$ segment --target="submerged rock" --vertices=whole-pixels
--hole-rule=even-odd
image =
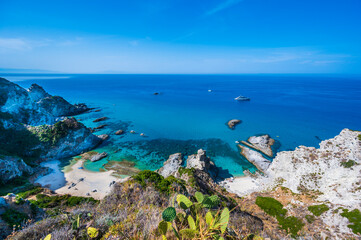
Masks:
[[[167,177],[171,175],[175,176],[181,166],[182,166],[183,162],[182,154],[180,153],[176,153],[171,155],[170,155],[167,161],[164,162],[163,167],[156,171],[159,173],[159,174],[166,178]]]
[[[103,124],[98,126],[93,128],[93,130],[97,130],[102,129],[107,126],[107,124]]]
[[[236,125],[240,124],[242,121],[237,119],[231,119],[233,120],[229,120],[227,123],[228,127],[233,130],[234,130]]]
[[[102,118],[98,118],[94,120],[92,121],[94,122],[98,122],[103,121],[109,119],[106,117],[100,117]]]

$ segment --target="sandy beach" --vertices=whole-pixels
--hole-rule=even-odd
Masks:
[[[65,173],[60,170],[59,165],[60,161],[53,161],[45,163],[44,162],[44,166],[51,168],[53,171],[49,174],[39,178],[35,181],[44,186],[48,186],[52,190],[59,194],[68,194],[76,196],[92,197],[96,199],[102,199],[111,191],[112,183],[124,181],[128,178],[120,179],[111,175],[115,171],[99,172],[92,172],[82,169],[83,160],[79,160],[67,171]]]

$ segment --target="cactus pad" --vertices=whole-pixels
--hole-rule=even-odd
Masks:
[[[193,203],[185,196],[181,194],[178,194],[176,200],[177,198],[178,205],[183,209],[187,209],[193,205]]]
[[[90,238],[95,238],[97,237],[99,233],[98,229],[91,227],[90,226],[87,230],[87,232]]]
[[[170,222],[174,220],[176,216],[176,212],[175,208],[171,207],[166,208],[163,212],[162,215],[163,220]]]
[[[196,192],[195,195],[194,195],[198,203],[202,203],[204,199],[204,195],[200,192]]]

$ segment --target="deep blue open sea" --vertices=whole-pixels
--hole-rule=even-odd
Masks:
[[[344,128],[361,129],[361,77],[351,76],[296,75],[80,75],[50,75],[2,74],[8,79],[14,81],[24,87],[28,87],[33,83],[39,84],[52,95],[60,95],[72,103],[84,102],[90,106],[103,110],[76,116],[90,128],[102,124],[108,124],[108,126],[95,134],[109,133],[110,141],[97,150],[110,152],[109,157],[98,162],[84,164],[88,170],[99,171],[108,160],[121,161],[125,159],[136,162],[137,168],[153,170],[161,166],[167,155],[180,151],[186,155],[194,153],[199,147],[206,148],[217,165],[234,175],[241,175],[244,169],[254,169],[240,155],[234,141],[244,140],[253,135],[267,133],[280,142],[279,151],[293,149],[300,145],[317,147],[321,139],[333,138]],[[225,125],[227,121],[235,118],[243,121],[232,131]],[[117,129],[134,130],[138,134],[114,135]],[[241,94],[252,99],[248,102],[238,102],[233,99]],[[103,123],[93,123],[93,119],[105,116],[110,118]],[[145,133],[147,137],[141,137],[138,133]],[[152,94],[159,91],[159,95]]]

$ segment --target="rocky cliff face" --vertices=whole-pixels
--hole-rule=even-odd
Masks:
[[[19,122],[35,126],[45,124],[54,124],[59,117],[74,115],[79,114],[85,111],[89,110],[84,104],[74,105],[71,104],[61,97],[57,96],[52,96],[46,92],[43,88],[36,84],[34,84],[27,90],[12,82],[0,77],[0,91],[1,95],[0,102],[0,112],[7,112],[13,115],[17,120]]]
[[[31,174],[33,173],[33,169],[26,164],[21,158],[14,156],[8,156],[0,155],[0,183],[5,183],[12,179],[16,177],[22,176],[24,173]]]
[[[233,185],[228,189],[240,194],[237,189],[243,190],[244,199],[243,203],[244,208],[249,210],[252,214],[256,215],[268,225],[277,225],[276,219],[269,216],[255,204],[257,197],[270,197],[277,200],[287,209],[290,216],[296,216],[304,225],[298,233],[306,238],[315,239],[352,239],[359,238],[361,233],[361,147],[361,132],[344,129],[338,136],[321,142],[319,148],[301,146],[292,151],[279,152],[269,165],[263,169],[264,175],[250,178],[238,179],[226,186]],[[249,188],[238,186],[242,184],[248,184]]]
[[[293,151],[286,151],[278,153],[270,167],[266,172],[268,181],[273,183],[282,182],[282,186],[286,187],[296,193],[300,193],[310,191],[318,191],[322,193],[318,198],[322,201],[328,201],[333,204],[341,204],[347,206],[361,208],[361,147],[360,132],[344,129],[339,135],[332,139],[322,141],[318,149],[311,147],[300,146]]]
[[[32,164],[51,159],[59,159],[77,155],[89,150],[101,143],[102,139],[92,134],[90,130],[81,123],[77,122],[75,118],[66,118],[65,116],[73,115],[81,113],[90,109],[84,104],[72,105],[61,97],[49,95],[43,88],[36,84],[34,84],[27,90],[3,78],[0,78],[0,153],[2,154],[0,159],[1,173],[0,180],[5,182],[24,173],[32,173],[32,169],[25,162]]]
[[[86,128],[84,125],[73,118],[67,118],[64,120],[60,121],[53,125],[39,126],[28,126],[28,130],[34,134],[39,137],[41,144],[41,153],[40,158],[43,162],[45,160],[56,159],[60,159],[80,154],[90,150],[102,142],[102,139],[92,134],[90,129]]]

